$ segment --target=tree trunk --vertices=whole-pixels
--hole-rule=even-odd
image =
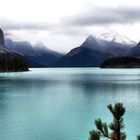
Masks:
[[[117,120],[118,125],[117,123],[118,127],[117,132],[117,140],[120,140],[121,136],[120,135],[120,122],[121,121]]]

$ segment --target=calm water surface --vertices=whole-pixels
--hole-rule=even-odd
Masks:
[[[106,105],[110,103],[123,102],[127,110],[125,117],[126,131],[128,134],[127,140],[135,140],[136,134],[140,133],[140,69],[105,69],[83,68],[65,68],[55,69],[48,68],[50,69],[33,69],[29,72],[17,73],[1,73],[0,76],[0,140],[88,140],[88,135],[89,131],[94,127],[94,119],[101,118],[105,121],[110,122],[112,117],[108,110],[106,109]]]

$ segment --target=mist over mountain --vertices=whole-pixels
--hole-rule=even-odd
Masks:
[[[10,39],[6,39],[6,42],[5,43],[7,48],[13,52],[20,55],[24,57],[24,58],[28,63],[29,67],[48,67],[53,63],[59,59],[59,58],[63,56],[63,54],[53,51],[49,49],[42,43],[38,43],[33,46],[30,42],[24,41],[14,41]]]

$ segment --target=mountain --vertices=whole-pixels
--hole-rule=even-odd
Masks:
[[[103,46],[103,50],[107,52],[109,52],[116,56],[116,57],[119,56],[117,57],[121,56],[125,56],[129,55],[129,53],[131,50],[136,44],[137,43],[133,41],[128,38],[117,33],[107,33],[100,35],[98,38],[100,42]]]
[[[102,63],[100,67],[103,68],[140,68],[140,59],[131,57],[116,57],[114,58],[113,58],[106,60]]]
[[[64,55],[63,54],[56,52],[48,48],[42,43],[38,43],[34,46],[34,50],[36,55],[36,62],[37,62],[48,67],[55,62],[60,58]]]
[[[100,43],[101,41],[103,48],[102,46],[102,51],[111,53],[112,54],[117,57],[118,56],[125,56],[129,55],[129,53],[132,48],[131,46],[122,44],[115,42],[112,40],[113,41],[100,40]]]
[[[10,51],[14,53],[22,56],[26,61],[29,67],[43,67],[42,65],[35,62],[35,53],[30,43],[26,41],[14,41],[8,38],[7,40],[6,38],[5,44],[6,48],[10,50]]]
[[[94,37],[98,42],[99,45],[100,43],[100,47],[98,47],[98,50],[101,51],[110,53],[114,55],[115,56],[125,56],[129,55],[130,50],[136,45],[136,42],[135,42],[124,36],[122,36],[116,33],[117,34],[103,34],[98,37]]]
[[[73,49],[68,53],[65,55],[59,53],[51,50],[41,43],[36,43],[38,44],[32,45],[26,41],[14,41],[10,39],[6,39],[5,43],[7,48],[14,53],[18,54],[24,57],[24,58],[28,63],[29,67],[97,67],[101,65],[106,59],[109,59],[113,57],[116,57],[131,56],[130,54],[131,50],[135,56],[134,52],[138,53],[137,49],[139,49],[140,47],[134,47],[136,43],[125,37],[118,34],[114,34],[110,35],[108,34],[104,34],[98,37],[97,37],[90,35],[87,38],[79,47]],[[136,51],[135,50],[134,48],[137,48]]]
[[[131,49],[130,54],[131,56],[140,58],[140,41],[136,46]]]
[[[108,58],[112,57],[112,55],[108,53],[104,53],[96,50],[95,51],[91,49],[82,47],[77,47],[79,48],[76,48],[71,51],[67,54],[54,64],[55,67],[99,67],[100,65],[103,61],[104,60],[108,59]]]
[[[26,63],[22,57],[21,56],[14,53],[9,50],[5,47],[5,43],[4,36],[2,29],[0,29],[0,72],[9,72],[24,71],[28,71],[28,68]]]
[[[31,67],[48,67],[53,63],[59,59],[59,58],[63,56],[63,54],[58,53],[47,48],[44,44],[40,43],[38,43],[35,45],[34,46],[29,43],[30,42],[24,41],[14,41],[10,39],[6,39],[6,47],[13,52],[20,55],[24,57],[24,58],[27,62],[30,68]]]
[[[52,66],[59,67],[98,67],[107,59],[114,57],[127,56],[132,48],[134,44],[129,44],[125,43],[125,44],[118,42],[114,39],[108,40],[106,40],[92,36],[91,34],[81,45],[82,46],[73,49],[59,60]]]
[[[123,36],[118,35],[120,34],[110,35],[112,36],[105,34],[98,37],[95,37],[91,35],[89,36],[81,46],[81,47],[85,47],[96,50],[104,52],[110,53],[115,56],[127,56],[132,48],[133,47],[134,47],[136,43]]]
[[[96,38],[91,35],[89,35],[86,40],[85,40],[81,46],[82,47],[84,47],[96,50],[101,50],[102,48],[102,43]]]
[[[109,41],[110,43],[110,41],[125,45],[131,46],[135,46],[136,44],[137,43],[133,41],[127,37],[119,34],[117,33],[104,33],[99,36],[98,37],[99,39]]]
[[[5,42],[5,46],[10,50],[13,52],[23,56],[26,55],[35,56],[35,53],[33,49],[31,44],[29,42],[25,41],[13,41],[10,39],[6,39]]]

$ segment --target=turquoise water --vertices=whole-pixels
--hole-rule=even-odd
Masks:
[[[136,138],[136,134],[140,133],[140,69],[105,69],[83,68],[65,68],[55,69],[48,68],[50,69],[33,69],[29,72],[17,73],[1,73],[0,76],[0,140],[88,140],[88,134],[90,129],[94,128],[94,119],[101,118],[105,121],[110,122],[111,120],[111,115],[107,109],[106,110],[106,105],[110,103],[123,102],[127,110],[125,117],[126,131],[128,134],[127,140],[133,140]]]

